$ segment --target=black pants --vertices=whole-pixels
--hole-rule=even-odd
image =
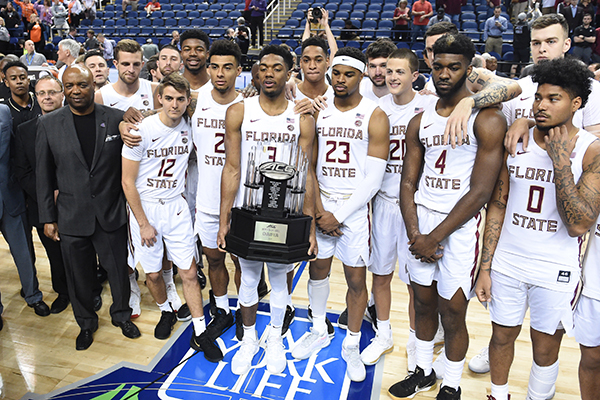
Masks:
[[[251,24],[250,29],[251,27],[252,45],[253,47],[256,46],[257,32],[256,32],[258,27],[259,31],[260,37],[259,45],[264,45],[264,16],[259,16],[255,17],[251,17]]]
[[[96,253],[100,262],[107,272],[113,301],[109,311],[113,321],[122,322],[129,320],[131,315],[129,304],[130,287],[128,275],[127,258],[127,224],[112,232],[105,232],[97,221],[95,231],[91,236],[84,237],[72,236],[61,234],[61,248],[65,265],[70,299],[75,317],[78,324],[82,329],[96,329],[98,324],[98,317],[93,308],[93,302],[94,292],[97,288],[96,272],[97,268]]]
[[[394,25],[392,33],[392,40],[396,42],[400,41],[404,42],[408,42],[410,37],[410,32],[409,25]]]
[[[60,242],[56,242],[47,237],[44,233],[44,227],[42,223],[35,226],[40,240],[45,249],[50,265],[52,286],[53,290],[60,295],[69,297],[66,273],[61,250]]]

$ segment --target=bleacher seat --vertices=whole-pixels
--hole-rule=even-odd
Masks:
[[[392,11],[385,11],[381,13],[381,19],[385,19],[390,20],[393,18],[394,14],[394,12]]]
[[[380,17],[380,13],[375,11],[369,11],[365,14],[365,18],[369,20],[378,20]]]
[[[163,12],[166,11],[172,11],[172,5],[170,4],[163,4],[165,5],[161,5],[161,9]]]
[[[461,12],[475,12],[475,7],[472,5],[465,5],[461,7]]]
[[[355,4],[353,8],[353,11],[357,11],[366,12],[367,10],[367,6],[366,4],[362,4],[358,3],[360,4]]]
[[[229,18],[235,20],[242,16],[241,12],[236,10],[229,12]]]
[[[139,34],[143,36],[153,36],[154,34],[154,28],[153,28],[149,26],[144,26],[146,27],[142,27],[140,32]]]
[[[114,12],[115,10],[114,5],[110,4],[109,4],[105,6],[104,10],[105,12],[108,11]]]
[[[362,28],[362,21],[360,20],[353,19],[351,20],[353,25],[360,29]]]
[[[502,54],[504,55],[506,52],[513,51],[513,47],[512,44],[504,43],[503,42],[502,49]]]
[[[487,5],[483,4],[484,5],[480,5],[476,6],[475,12],[480,15],[483,14],[483,15],[487,15],[488,7]]]
[[[193,27],[200,27],[204,26],[204,20],[203,20],[200,18],[195,18],[190,21],[190,25]]]
[[[217,39],[222,38],[225,32],[225,29],[223,28],[214,28],[210,30],[209,37],[213,39]]]
[[[380,4],[369,4],[368,7],[367,11],[372,11],[381,12],[382,10],[382,5]]]
[[[302,19],[304,18],[305,14],[304,12],[296,10],[291,14],[291,18]]]
[[[150,18],[162,18],[162,11],[155,11],[151,14]]]
[[[508,42],[512,43],[514,34],[511,30],[511,32],[506,32],[502,34],[502,37],[504,42]]]
[[[497,60],[501,60],[501,56],[497,53],[492,51],[493,52],[489,52],[490,55],[495,57]]]
[[[393,26],[393,21],[387,20],[380,20],[378,24],[378,29],[382,29],[391,30]]]
[[[184,10],[187,11],[191,11],[196,10],[196,5],[194,4],[185,4],[184,6]]]
[[[461,30],[465,31],[469,30],[470,31],[477,31],[478,29],[477,23],[474,21],[465,21],[461,23]]]
[[[181,11],[185,10],[184,9],[184,6],[181,4],[173,4],[173,7],[172,8],[174,12]]]
[[[268,44],[273,45],[281,45],[282,43],[283,42],[279,39],[272,39],[270,43]]]
[[[375,38],[379,39],[380,38],[388,38],[390,37],[390,33],[389,31],[381,30],[377,30],[375,36]]]
[[[165,21],[165,26],[169,27],[173,26],[177,26],[178,24],[176,19],[172,18],[166,18]]]
[[[335,19],[338,19],[345,20],[350,18],[350,16],[349,12],[345,11],[337,11],[335,15]]]
[[[224,4],[222,10],[225,11],[233,11],[235,9],[235,5],[230,3],[226,4]]]
[[[166,21],[162,18],[154,18],[156,19],[152,19],[152,26],[164,26],[165,22]]]
[[[162,47],[166,45],[170,44],[171,40],[170,38],[161,38],[159,42],[159,46]]]
[[[294,39],[290,39],[285,42],[286,46],[287,44],[291,49],[298,47],[298,41]]]
[[[221,27],[228,28],[233,26],[234,25],[234,21],[230,19],[226,18],[221,20],[220,19],[219,27]]]
[[[342,19],[335,19],[331,22],[331,26],[332,30],[334,28],[343,29],[345,25],[345,21]]]
[[[477,20],[477,16],[472,12],[464,12],[462,13],[461,14],[461,18],[460,16],[461,21],[469,21],[467,20],[475,21]]]
[[[120,27],[122,27],[126,25],[126,23],[125,19],[120,18],[115,21],[115,26]]]
[[[226,18],[227,18],[228,14],[226,11],[216,11],[214,15],[214,19],[215,18],[219,20]]]
[[[211,18],[213,18],[214,14],[212,11],[202,11],[201,16],[201,18],[205,20]]]
[[[172,11],[167,11],[163,13],[163,18],[173,18],[175,17],[175,13]]]
[[[214,3],[209,6],[209,10],[214,11],[220,11],[221,9],[221,4],[217,3]]]
[[[307,3],[299,3],[296,9],[297,11],[301,11],[306,12],[310,7],[311,6]],[[242,5],[244,4],[242,3],[241,3]]]
[[[344,11],[351,12],[353,9],[353,4],[347,3],[342,3],[339,7],[338,11]]]
[[[326,5],[325,6],[325,10],[326,10],[331,13],[335,13],[338,9],[338,5],[337,4],[329,3]],[[296,10],[295,12],[297,12]]]
[[[293,36],[293,32],[292,29],[286,28],[281,28],[276,36],[280,39],[288,39],[292,37]]]
[[[299,58],[302,54],[302,47],[300,46],[298,48],[297,46],[295,50],[294,51],[295,53]]]
[[[208,28],[218,27],[219,25],[219,20],[218,20],[215,18],[210,18],[205,21],[205,26]]]
[[[353,20],[361,20],[361,22],[364,18],[364,13],[360,11],[354,11],[350,14],[350,18]]]
[[[178,11],[177,13],[176,11],[175,18],[179,19],[183,18],[187,18],[187,12],[185,11]]]
[[[418,43],[414,43],[411,47],[411,50],[415,51],[415,52],[419,50],[422,51],[426,48],[425,47],[424,43],[420,42],[416,42]]]
[[[300,22],[298,19],[292,18],[290,18],[286,21],[285,26],[286,28],[290,28],[292,29],[296,28],[300,26]]]
[[[505,61],[512,62],[514,58],[514,54],[513,51],[508,51],[504,53],[502,57],[502,61]]]
[[[105,11],[104,14],[105,25],[106,27],[106,22],[115,18],[115,13],[112,11]]]
[[[354,40],[351,40],[346,43],[347,48],[348,47],[353,47],[359,49],[361,47],[359,42]]]
[[[469,37],[472,41],[476,41],[477,42],[481,40],[481,36],[480,32],[473,30],[468,30],[470,31],[465,31],[464,34]]]
[[[168,33],[169,32],[167,28],[163,27],[156,27],[155,30],[155,36],[160,37],[166,36]]]
[[[188,18],[192,19],[196,18],[200,18],[200,12],[196,10],[192,11],[191,10],[188,14]]]
[[[406,49],[410,49],[409,44],[405,42],[401,42],[401,41],[397,43],[396,46],[399,49],[405,48]]]
[[[199,11],[204,11],[208,10],[208,4],[206,3],[200,3],[202,4],[197,4],[196,10],[197,9]]]
[[[186,27],[190,26],[191,22],[190,19],[186,18],[180,18],[178,22],[180,27]]]
[[[394,4],[384,4],[383,7],[382,11],[387,12],[385,11],[389,11],[394,12],[396,7],[396,5]]]

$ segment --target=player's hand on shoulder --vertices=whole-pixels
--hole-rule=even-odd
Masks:
[[[129,107],[126,111],[123,116],[123,120],[127,122],[134,123],[141,123],[144,118],[143,114],[137,109],[133,107]]]
[[[312,115],[316,112],[313,101],[307,98],[305,98],[301,100],[294,100],[295,105],[294,109],[294,113],[297,114],[308,114]]]
[[[431,235],[423,235],[419,234],[414,237],[409,243],[409,249],[412,255],[423,262],[431,263],[435,262],[440,259],[443,255],[442,251],[444,247],[440,245],[438,241],[434,239]]]
[[[156,239],[157,232],[155,228],[149,224],[144,224],[146,225],[141,225],[140,228],[141,242],[142,246],[153,247],[156,242],[157,242],[157,237]]]
[[[288,82],[286,84],[285,88],[286,98],[289,100],[294,100],[296,97],[296,86],[295,78],[292,76]]]
[[[529,139],[529,121],[525,118],[520,118],[515,120],[509,128],[505,136],[504,145],[506,149],[512,157],[515,157],[517,145],[518,142],[523,141],[523,150],[527,152],[527,148]]]
[[[454,148],[463,144],[468,134],[468,122],[473,110],[473,100],[467,97],[460,100],[449,117],[446,126],[444,133],[443,142],[445,144],[450,144]]]
[[[132,133],[139,130],[135,124],[123,121],[119,125],[119,131],[122,139],[125,145],[131,148],[138,146],[142,140],[142,136]]]
[[[254,96],[258,95],[258,92],[255,86],[251,83],[249,83],[241,92],[242,96],[245,98],[253,97]]]
[[[327,100],[328,100],[327,96],[317,96],[314,100],[314,106],[317,111],[326,109],[328,107]]]

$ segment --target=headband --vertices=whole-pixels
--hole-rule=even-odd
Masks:
[[[348,56],[342,55],[340,56],[335,56],[332,63],[332,68],[337,65],[345,65],[354,68],[358,70],[363,74],[366,68],[366,64],[359,60],[355,58]]]

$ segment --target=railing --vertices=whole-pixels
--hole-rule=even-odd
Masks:
[[[265,41],[268,42],[273,38],[274,23],[281,23],[281,18],[291,7],[291,0],[271,0],[267,6],[265,19],[264,20]],[[266,29],[269,27],[269,21],[270,23],[270,29]],[[261,45],[265,46],[265,43],[261,43]],[[275,18],[277,19],[275,22]]]

